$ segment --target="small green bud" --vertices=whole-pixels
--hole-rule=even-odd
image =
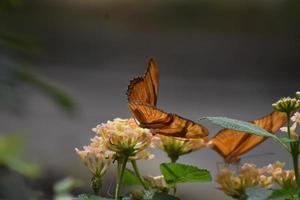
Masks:
[[[300,108],[300,100],[299,100],[295,98],[285,97],[283,98],[282,98],[275,103],[272,104],[272,107],[276,110],[280,112],[291,113],[295,111]]]

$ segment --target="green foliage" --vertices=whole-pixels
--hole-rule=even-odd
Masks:
[[[278,138],[284,143],[289,144],[290,143],[294,143],[298,142],[298,140],[293,138],[283,137]]]
[[[288,147],[286,144],[286,143],[276,136],[257,126],[251,123],[234,119],[229,118],[225,117],[206,117],[202,119],[206,119],[210,121],[215,124],[228,129],[245,132],[251,134],[258,135],[256,136],[268,137],[273,139],[277,142],[281,144],[284,148],[288,149]]]
[[[45,94],[62,108],[66,111],[70,112],[74,110],[74,102],[64,91],[59,88],[55,86],[40,75],[35,72],[24,67],[22,63],[15,63],[15,61],[12,61],[3,53],[0,53],[0,57],[3,54],[3,57],[13,64],[4,63],[0,63],[0,74],[3,72],[5,79],[9,76],[8,80],[1,80],[4,77],[0,77],[0,99],[4,97],[4,98],[17,96],[17,91],[13,91],[17,86],[25,83],[32,86]],[[26,55],[36,55],[41,54],[42,50],[38,44],[37,40],[35,38],[18,33],[8,30],[2,28],[0,31],[0,47],[6,50],[11,51],[15,54]],[[3,13],[8,12],[22,5],[23,0],[0,0],[0,15]]]
[[[64,109],[66,111],[73,111],[75,104],[71,98],[71,97],[67,95],[64,91],[55,86],[48,81],[43,78],[39,75],[31,70],[27,68],[24,67],[17,71],[18,80],[19,79],[28,84],[34,87],[39,90],[45,94]]]
[[[4,13],[5,12],[9,11],[16,8],[17,7],[21,6],[22,2],[22,0],[0,0],[0,14]]]
[[[54,189],[55,196],[54,200],[72,200],[73,198],[72,194],[71,196],[71,191],[74,189],[79,187],[80,185],[81,187],[81,183],[80,181],[70,177],[66,177],[68,178],[65,178],[56,183],[55,182]]]
[[[1,30],[0,33],[0,45],[17,52],[26,55],[39,55],[42,51],[38,44],[37,46],[37,41],[33,38],[12,32],[8,31],[5,31]]]
[[[123,175],[123,179],[122,184],[125,185],[129,186],[134,185],[140,185],[141,183],[139,179],[133,171],[127,168],[126,168]]]
[[[265,130],[251,123],[234,119],[229,118],[225,117],[206,117],[203,119],[207,119],[209,120],[213,123],[228,129],[239,131],[241,131],[253,134],[260,136],[267,137],[273,137],[275,136]]]
[[[177,163],[162,163],[160,166],[161,171],[167,183],[171,185],[174,185],[178,183],[197,182],[208,182],[212,180],[212,178],[209,171],[205,169],[200,169],[195,166],[188,165]]]
[[[71,195],[65,194],[67,195],[60,195],[55,197],[54,200],[73,200],[73,196]]]
[[[15,64],[15,65],[4,63],[5,67],[0,67],[0,74],[3,73],[3,76],[0,76],[0,99],[3,103],[10,104],[15,101],[20,93],[16,90],[18,86],[24,84],[28,85],[41,92],[51,99],[65,111],[71,113],[75,108],[75,104],[72,98],[64,91],[32,69],[26,66]]]
[[[272,190],[268,190],[263,188],[257,187],[252,187],[254,188],[249,188],[246,190],[247,200],[264,200],[268,199],[268,197],[272,194]]]
[[[4,165],[12,170],[13,170],[22,175],[33,178],[36,177],[39,173],[39,169],[37,165],[36,164],[23,161],[21,157],[21,153],[23,148],[23,144],[24,142],[22,137],[18,136],[0,136],[0,164]]]
[[[63,194],[70,193],[72,190],[81,186],[81,182],[78,180],[71,177],[66,177],[68,178],[65,178],[56,183],[55,182],[54,189],[55,194]]]
[[[106,198],[93,195],[81,194],[83,195],[79,195],[77,198],[73,198],[73,200],[114,200],[110,198]]]
[[[278,199],[287,198],[295,195],[300,194],[300,188],[292,189],[294,188],[290,188],[288,189],[282,189],[274,190],[272,194],[269,198],[272,199]]]

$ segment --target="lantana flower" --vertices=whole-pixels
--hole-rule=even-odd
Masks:
[[[294,113],[294,114],[291,118],[292,121],[296,123],[300,124],[300,113],[298,112]]]
[[[91,139],[91,143],[87,146],[84,146],[82,151],[77,148],[75,149],[80,158],[91,172],[92,174],[100,173],[101,175],[105,173],[112,160],[113,156],[114,153],[106,148],[104,144],[103,138],[99,137],[100,136],[95,136],[95,137]]]
[[[115,195],[115,199],[119,199],[120,193],[121,184],[123,177],[124,173],[128,160],[130,160],[135,172],[145,189],[147,189],[147,185],[145,183],[143,178],[140,174],[135,160],[144,159],[150,159],[154,156],[145,150],[151,143],[152,134],[149,129],[141,128],[139,127],[133,118],[127,119],[116,118],[112,121],[108,121],[99,125],[95,128],[93,130],[99,137],[103,138],[104,146],[109,150],[115,153],[114,158],[118,163],[118,177]]]
[[[216,177],[216,181],[219,185],[219,189],[220,189],[226,194],[234,198],[240,198],[245,195],[244,189],[242,187],[240,178],[237,176],[230,170],[226,168],[222,169],[221,170]]]
[[[171,160],[175,161],[182,155],[187,154],[191,152],[199,149],[206,146],[205,140],[201,138],[197,139],[193,139],[185,138],[175,137],[160,135],[156,135],[152,137],[152,142],[151,146],[153,147],[157,147],[166,152]]]
[[[290,127],[290,133],[293,138],[298,139],[299,137],[300,131],[299,133],[300,121],[300,113],[298,112],[297,112],[291,117],[291,121],[293,122],[291,126]],[[288,131],[287,127],[284,127],[280,128],[280,130],[287,133]]]
[[[96,194],[97,193],[98,193],[102,185],[102,177],[106,172],[113,158],[114,154],[113,152],[108,150],[106,147],[102,138],[98,136],[95,136],[95,137],[91,139],[91,143],[87,146],[84,146],[82,151],[77,148],[75,149],[80,158],[92,174],[93,176],[91,182],[91,186]]]
[[[253,164],[249,164],[245,163],[241,168],[238,174],[237,174],[229,169],[225,168],[220,171],[217,176],[216,181],[219,185],[221,190],[225,192],[228,195],[234,198],[239,199],[245,199],[246,197],[246,189],[249,188],[257,186],[265,188],[268,188],[272,186],[272,177],[269,177],[261,173],[261,171]]]
[[[275,103],[272,104],[272,107],[276,110],[280,112],[291,113],[295,111],[300,108],[300,100],[296,98],[295,98],[286,97],[282,98]]]
[[[277,184],[282,188],[295,188],[297,185],[295,179],[295,175],[293,170],[284,170],[285,163],[283,163],[278,161],[271,165],[270,164],[270,169],[272,169],[268,172],[272,175],[272,178],[273,182]]]
[[[245,164],[240,168],[238,175],[237,173],[226,168],[222,169],[217,176],[217,182],[220,186],[220,189],[225,193],[230,196],[237,199],[246,199],[246,195],[245,193],[247,188],[254,187],[270,188],[276,185],[284,189],[297,188],[296,180],[295,179],[295,174],[293,170],[284,170],[285,163],[277,161],[272,164],[270,164],[261,168],[256,168],[255,164]]]
[[[112,121],[99,125],[92,130],[96,132],[98,136],[102,137],[108,149],[116,153],[117,156],[125,155],[134,160],[139,159],[149,159],[154,157],[144,150],[149,146],[152,136],[149,129],[140,128],[133,119],[125,119],[117,118]]]

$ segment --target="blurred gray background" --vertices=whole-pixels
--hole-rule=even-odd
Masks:
[[[293,96],[300,86],[300,27],[300,9],[298,1],[288,0],[272,1],[268,0],[258,1],[219,0],[209,1],[128,1],[77,0],[51,1],[28,0],[8,15],[3,15],[0,20],[1,26],[22,34],[29,35],[36,40],[42,51],[36,56],[19,56],[9,53],[9,58],[15,62],[30,63],[38,72],[68,93],[76,101],[76,110],[71,116],[63,112],[51,100],[27,86],[18,87],[17,92],[20,97],[17,111],[3,108],[0,114],[0,132],[20,132],[26,136],[26,158],[39,162],[45,172],[59,176],[70,175],[85,180],[88,186],[89,174],[73,149],[88,144],[93,134],[90,130],[99,123],[118,117],[130,117],[125,94],[129,80],[145,72],[150,55],[155,57],[160,69],[160,86],[158,106],[166,111],[173,112],[196,121],[205,116],[225,116],[246,120],[255,119],[272,111],[271,104],[282,96]],[[262,154],[263,156],[244,157],[241,162],[250,162],[262,166],[278,160],[290,163],[287,154],[275,142],[267,141],[246,155]],[[230,199],[217,189],[215,182],[200,184],[185,184],[179,186],[178,193],[183,199],[198,200],[200,195],[202,200],[217,199]],[[182,157],[179,161],[196,165],[210,170],[213,176],[217,173],[216,163],[223,160],[218,154],[208,149],[204,149]],[[139,162],[141,171],[146,174],[159,175],[159,162],[167,162],[167,157],[159,150],[152,150],[156,155],[156,159]],[[203,121],[210,130],[210,136],[214,135],[219,128]],[[275,155],[264,155],[272,152]]]

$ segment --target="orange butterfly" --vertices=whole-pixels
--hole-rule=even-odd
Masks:
[[[240,162],[240,156],[244,154],[258,145],[263,142],[266,138],[264,137],[248,134],[244,132],[236,131],[228,129],[223,129],[216,134],[209,142],[210,146],[224,158],[225,163],[232,163],[232,164]],[[270,114],[254,121],[250,122],[262,128],[271,133],[275,134],[279,129],[281,127],[287,122],[287,117],[285,113],[275,111]]]
[[[158,94],[159,78],[159,74],[157,64],[152,57],[149,61],[148,68],[143,78],[139,77],[132,80],[129,85],[127,90],[128,104],[129,108],[133,114],[136,120],[141,127],[152,129],[157,134],[161,134],[170,136],[192,138],[202,138],[206,140],[208,135],[208,130],[203,126],[192,121],[179,116],[175,114],[168,113],[161,110],[156,107],[157,98]]]

